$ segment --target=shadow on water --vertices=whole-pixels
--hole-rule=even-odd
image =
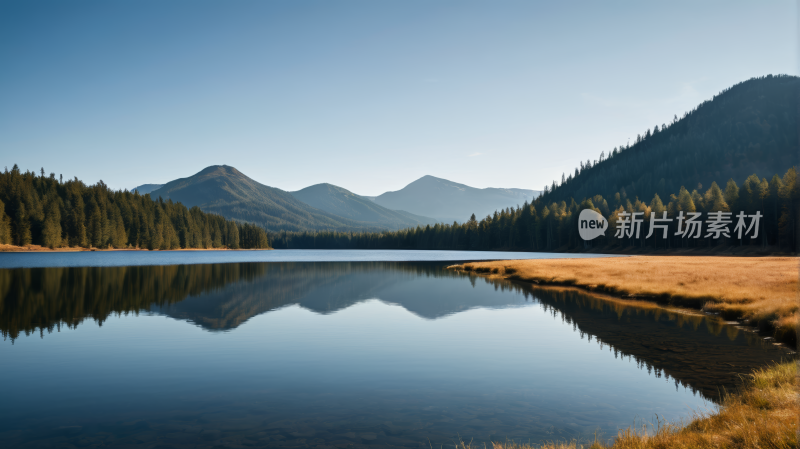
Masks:
[[[787,352],[712,316],[672,311],[651,304],[616,301],[593,296],[577,290],[545,288],[446,270],[442,263],[368,262],[349,263],[306,262],[75,268],[43,268],[0,270],[0,331],[10,344],[26,335],[45,335],[64,326],[74,330],[86,319],[102,324],[114,315],[155,314],[189,322],[211,333],[233,333],[249,319],[294,306],[326,316],[375,299],[400,307],[430,323],[474,309],[498,309],[537,307],[574,330],[581,338],[618,358],[633,361],[637,368],[715,401],[723,389],[732,390],[741,382],[740,374],[788,356]],[[419,380],[412,398],[401,375],[396,383],[374,384],[371,395],[355,399],[345,391],[326,390],[326,386],[293,381],[303,385],[290,394],[268,390],[239,393],[222,389],[198,400],[207,401],[165,417],[135,418],[94,424],[90,427],[53,425],[33,436],[23,430],[42,418],[21,416],[7,425],[16,442],[29,442],[31,447],[53,447],[59,444],[100,443],[109,433],[118,444],[163,444],[171,434],[183,435],[179,445],[211,446],[228,442],[291,447],[408,447],[427,446],[427,438],[444,445],[455,435],[477,435],[482,441],[512,438],[551,439],[576,437],[602,425],[605,432],[614,429],[617,422],[609,419],[615,404],[585,404],[569,410],[603,385],[576,387],[575,396],[554,402],[545,391],[523,390],[526,380],[514,376],[515,389],[500,390],[480,375],[463,385],[489,385],[479,405],[471,387],[459,390],[444,383],[436,387]],[[539,340],[529,344],[557,348],[557,342]],[[337,379],[336,371],[311,381]],[[339,384],[357,391],[363,387],[344,382]],[[342,377],[357,376],[358,371],[343,371]],[[242,389],[259,384],[243,380]],[[289,388],[296,385],[274,376]]]
[[[792,352],[763,340],[756,332],[725,321],[718,317],[689,310],[670,310],[655,304],[641,301],[627,301],[590,294],[575,288],[541,287],[521,282],[511,282],[500,279],[482,278],[497,289],[515,290],[539,302],[544,309],[580,333],[581,338],[613,353],[615,358],[627,358],[635,361],[637,366],[658,378],[672,379],[677,388],[682,386],[701,393],[705,397],[716,402],[725,391],[733,392],[753,369],[792,357]],[[464,274],[472,278],[476,275]]]

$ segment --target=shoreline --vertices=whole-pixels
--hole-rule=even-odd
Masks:
[[[669,422],[657,417],[657,421],[619,429],[612,443],[604,442],[596,435],[594,441],[545,442],[540,445],[523,444],[512,442],[492,442],[492,449],[602,449],[607,448],[630,449],[651,449],[687,448],[698,449],[727,448],[797,448],[799,435],[797,429],[800,422],[800,403],[797,399],[800,382],[797,362],[789,361],[758,369],[747,375],[746,384],[736,392],[726,395],[718,410],[709,413],[694,411],[689,419],[676,422]],[[481,449],[471,444],[461,442],[457,449]]]
[[[603,259],[539,259],[473,262],[451,265],[446,268],[485,277],[495,277],[547,287],[573,287],[592,294],[623,300],[645,301],[664,306],[672,306],[720,316],[727,321],[735,321],[744,326],[754,328],[768,340],[772,339],[797,352],[797,330],[800,307],[796,299],[798,284],[798,259],[781,257],[761,258],[728,257],[726,261],[736,266],[727,270],[721,266],[709,275],[708,268],[724,260],[717,256],[632,256],[609,263]],[[768,262],[768,275],[758,276],[754,263]],[[627,268],[635,271],[633,276],[623,270]],[[737,287],[734,295],[727,291],[732,287]]]

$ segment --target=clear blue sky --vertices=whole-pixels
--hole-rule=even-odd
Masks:
[[[584,161],[688,110],[727,87],[756,75],[798,73],[798,14],[796,1],[574,2],[340,1],[133,2],[129,1],[0,1],[0,164],[76,176],[91,183],[101,179],[116,189],[186,177],[211,164],[230,164],[263,184],[291,190],[326,181],[367,196],[398,189],[426,173],[477,187],[510,187],[540,189]]]

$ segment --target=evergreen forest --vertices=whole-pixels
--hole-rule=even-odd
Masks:
[[[786,252],[795,252],[798,244],[798,213],[800,209],[800,185],[797,181],[797,170],[793,166],[781,176],[776,174],[769,179],[751,175],[739,185],[732,178],[722,188],[714,182],[706,191],[688,190],[682,187],[664,200],[657,194],[647,201],[616,194],[609,200],[598,194],[579,203],[574,200],[547,203],[540,197],[532,203],[499,211],[478,221],[474,215],[465,223],[439,224],[391,232],[385,231],[380,233],[323,231],[319,232],[278,232],[271,235],[270,240],[274,248],[323,249],[391,249],[470,250],[558,251],[611,250],[624,252],[626,248],[659,249],[703,248],[731,245],[759,247]],[[582,240],[578,231],[578,216],[583,209],[591,209],[603,215],[609,222],[609,228],[602,237],[589,241]],[[639,212],[644,219],[638,236],[615,237],[619,212]],[[681,213],[700,212],[703,223],[700,239],[679,234],[677,217]],[[717,212],[731,212],[732,223],[728,225],[729,237],[707,237],[708,213]],[[752,230],[741,239],[735,234],[736,215],[741,212],[750,215],[760,214],[758,237]],[[647,239],[651,214],[660,219],[665,211],[670,219],[666,240],[660,230]]]
[[[65,181],[53,173],[46,177],[43,167],[39,175],[29,171],[22,173],[16,164],[12,169],[0,173],[0,244],[11,244],[19,246],[40,245],[51,248],[72,247],[108,249],[135,248],[157,250],[200,248],[256,249],[269,248],[268,235],[264,229],[256,225],[229,220],[219,215],[203,212],[197,207],[187,208],[183,204],[161,199],[153,200],[150,196],[122,190],[113,191],[102,182],[89,186],[77,179]]]

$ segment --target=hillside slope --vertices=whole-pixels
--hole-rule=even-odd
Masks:
[[[398,229],[417,226],[418,225],[435,224],[435,219],[419,216],[403,211],[397,211],[388,209],[367,198],[362,197],[340,187],[325,183],[321,183],[291,193],[294,197],[307,204],[318,209],[349,219],[364,222],[374,223],[378,226],[386,226],[393,229]]]
[[[312,207],[298,200],[288,192],[261,184],[246,176],[233,167],[223,165],[209,167],[190,177],[174,180],[151,192],[153,198],[160,197],[182,203],[188,207],[197,206],[206,212],[216,213],[225,217],[261,225],[271,231],[285,230],[290,231],[315,230],[379,230],[380,228],[369,224],[343,218]]]
[[[730,178],[740,182],[754,173],[769,180],[774,174],[781,174],[800,162],[800,144],[798,135],[800,98],[800,78],[792,76],[771,76],[750,79],[725,90],[712,99],[701,104],[682,118],[646,131],[632,146],[622,146],[611,151],[609,156],[576,168],[563,183],[553,182],[541,198],[545,203],[577,201],[599,195],[611,200],[617,193],[634,201],[635,197],[649,202],[656,193],[664,200],[683,186],[690,191],[707,189],[714,181],[723,189]]]
[[[431,217],[441,221],[451,223],[454,221],[465,222],[473,213],[479,218],[492,214],[497,210],[521,205],[526,201],[530,202],[540,193],[534,190],[491,188],[479,189],[432,176],[424,176],[398,191],[385,193],[374,198],[375,203],[389,209],[407,211],[414,214]]]
[[[132,192],[135,191],[139,193],[140,195],[144,195],[149,193],[162,187],[164,185],[162,184],[144,184],[131,189]]]

